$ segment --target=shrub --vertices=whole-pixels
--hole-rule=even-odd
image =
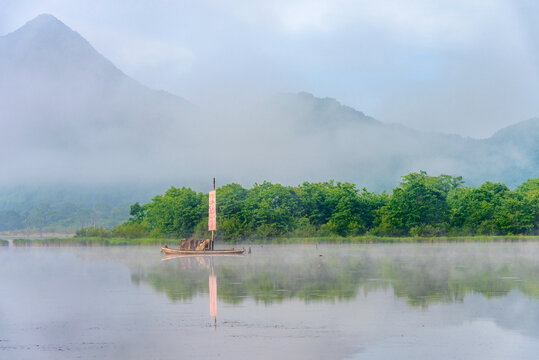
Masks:
[[[138,223],[131,223],[127,222],[123,224],[116,226],[112,231],[113,236],[120,237],[128,239],[137,238],[141,238],[149,235],[150,231],[149,227],[147,223],[143,221],[144,222]]]
[[[112,231],[101,227],[85,227],[87,228],[82,228],[76,231],[76,237],[98,237],[103,238],[112,237]]]

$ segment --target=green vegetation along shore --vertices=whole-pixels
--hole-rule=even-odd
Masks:
[[[512,190],[502,183],[487,182],[478,187],[463,187],[462,178],[445,175],[429,176],[423,171],[404,176],[402,182],[390,193],[373,193],[349,183],[332,182],[312,183],[307,182],[295,187],[269,183],[256,184],[249,190],[237,184],[228,184],[217,189],[218,237],[226,241],[238,241],[252,239],[271,239],[325,237],[329,238],[366,236],[371,237],[432,237],[539,235],[539,178],[531,179]],[[123,238],[162,238],[207,237],[208,196],[185,187],[180,188],[172,187],[162,195],[157,195],[149,203],[142,205],[136,203],[130,207],[130,220],[109,230],[101,228],[82,228],[76,234],[80,237]]]
[[[353,184],[336,182],[306,183],[293,187],[265,182],[246,189],[237,184],[228,184],[217,189],[218,225],[217,240],[229,242],[266,242],[285,243],[330,242],[367,243],[374,242],[451,241],[488,241],[499,239],[536,240],[539,233],[539,178],[528,180],[513,190],[500,183],[487,182],[478,187],[464,187],[461,177],[444,176],[428,176],[424,171],[404,176],[402,182],[390,193],[372,193]],[[207,225],[208,195],[185,187],[172,187],[162,195],[158,195],[144,205],[136,203],[130,207],[130,219],[114,228],[84,227],[78,230],[75,238],[37,240],[36,245],[74,244],[81,245],[173,244],[178,239],[188,237],[208,237]],[[13,243],[18,246],[33,243],[29,240],[17,240]]]

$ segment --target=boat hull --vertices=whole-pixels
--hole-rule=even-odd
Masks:
[[[174,249],[166,247],[161,247],[161,251],[166,254],[170,254],[193,255],[197,255],[201,256],[208,255],[221,255],[242,254],[246,251],[244,248],[240,249],[220,250],[186,250]]]

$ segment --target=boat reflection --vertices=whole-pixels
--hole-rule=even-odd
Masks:
[[[214,266],[214,256],[242,258],[245,256],[241,254],[229,255],[206,255],[202,256],[198,255],[168,254],[161,258],[162,261],[172,261],[183,270],[184,275],[190,274],[191,276],[193,270],[207,269],[210,270],[208,277],[208,283],[210,307],[210,314],[214,319],[214,324],[216,327],[217,321],[217,278]]]
[[[175,259],[187,259],[191,258],[200,259],[199,262],[204,263],[202,260],[206,261],[210,258],[215,257],[230,257],[241,258],[245,256],[242,254],[206,254],[202,255],[198,254],[167,254],[163,256],[162,256],[161,260],[164,261]]]

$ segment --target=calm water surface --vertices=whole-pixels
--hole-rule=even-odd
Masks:
[[[253,254],[237,257],[203,257],[163,258],[157,247],[63,248],[0,248],[0,359],[63,359],[86,358],[113,359],[386,359],[402,358],[425,359],[536,359],[539,352],[539,243],[467,243],[456,244],[252,246]]]

